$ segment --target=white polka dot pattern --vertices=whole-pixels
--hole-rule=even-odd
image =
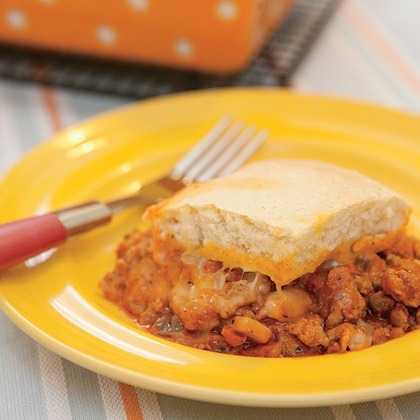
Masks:
[[[115,30],[110,26],[106,25],[102,25],[97,28],[96,33],[97,38],[100,42],[101,43],[105,45],[111,45],[116,43],[117,39],[117,34]]]
[[[15,29],[20,29],[24,28],[27,24],[27,18],[25,14],[19,9],[11,9],[6,12],[6,13],[5,17],[6,23],[10,26]]]
[[[98,57],[109,57],[142,63],[159,64],[208,71],[235,71],[242,70],[273,31],[278,20],[276,16],[285,6],[295,0],[184,0],[180,1],[150,0],[109,0],[106,4],[101,0],[77,1],[69,0],[0,0],[0,4],[7,2],[8,6],[0,7],[0,43],[4,38],[8,42],[26,43],[31,46],[45,48],[51,50],[86,54]]]
[[[128,3],[131,8],[138,11],[144,11],[148,9],[150,5],[149,2],[150,4],[149,0],[127,0]]]
[[[177,54],[182,57],[189,57],[193,55],[194,53],[194,47],[191,41],[187,39],[178,39],[177,41],[176,39],[174,46],[176,54]]]
[[[219,17],[223,20],[232,20],[236,18],[238,13],[238,9],[236,3],[232,1],[228,1],[224,0],[226,1],[219,1],[217,5],[217,13]]]

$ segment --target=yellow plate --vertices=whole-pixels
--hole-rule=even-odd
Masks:
[[[376,399],[420,390],[420,331],[382,345],[358,352],[301,359],[263,359],[215,354],[170,343],[141,331],[111,304],[104,300],[98,288],[98,281],[114,264],[114,247],[124,234],[140,223],[139,209],[131,209],[108,226],[70,240],[45,263],[32,268],[18,266],[0,275],[0,306],[14,323],[37,341],[64,357],[84,367],[121,381],[163,393],[194,399],[235,404],[262,406],[296,406],[337,404]],[[371,106],[323,98],[301,96],[280,90],[252,89],[230,89],[190,93],[144,101],[75,126],[33,150],[5,177],[0,186],[1,223],[94,198],[107,199],[135,191],[141,183],[163,172],[203,134],[222,114],[231,113],[270,130],[272,138],[254,158],[281,157],[315,158],[358,169],[380,180],[401,193],[413,203],[414,211],[410,228],[414,234],[420,234],[420,120],[416,117]]]

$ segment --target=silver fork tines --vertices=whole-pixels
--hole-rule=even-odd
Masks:
[[[171,172],[171,178],[179,180],[186,184],[196,181],[205,181],[223,173],[229,173],[233,171],[252,155],[265,140],[269,136],[266,130],[257,131],[256,126],[246,126],[243,120],[235,120],[230,116],[225,116],[207,133],[197,145],[174,166]]]

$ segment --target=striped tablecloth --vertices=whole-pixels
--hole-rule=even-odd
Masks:
[[[61,419],[243,419],[331,419],[342,420],[365,419],[420,419],[420,392],[383,400],[338,406],[309,408],[251,408],[199,402],[163,395],[126,385],[88,371],[63,359],[35,342],[15,327],[4,315],[0,314],[0,419]],[[420,110],[420,2],[416,0],[348,0],[343,3],[293,77],[291,90],[362,100],[418,114]],[[0,173],[4,172],[26,152],[61,129],[95,114],[128,103],[132,99],[48,87],[0,79]]]

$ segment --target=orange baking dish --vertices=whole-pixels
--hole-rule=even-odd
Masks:
[[[44,50],[143,63],[148,63],[213,72],[235,72],[245,67],[262,46],[273,30],[284,20],[294,0],[106,0],[1,0],[0,5],[0,43],[39,48]]]

